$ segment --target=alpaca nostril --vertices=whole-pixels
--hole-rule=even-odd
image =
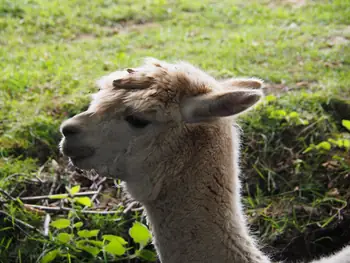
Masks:
[[[67,124],[62,127],[62,134],[66,137],[72,135],[74,135],[80,133],[80,131],[81,131],[79,127],[71,124]]]

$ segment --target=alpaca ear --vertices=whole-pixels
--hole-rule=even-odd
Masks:
[[[223,92],[214,92],[207,94],[185,99],[181,106],[181,111],[184,121],[191,123],[199,122],[204,121],[208,121],[214,118],[232,116],[243,112],[247,110],[257,103],[263,95],[262,91],[256,90],[245,89],[238,90],[234,90]]]
[[[223,87],[229,89],[239,88],[250,89],[259,89],[263,88],[263,81],[259,79],[255,78],[233,78],[229,79],[221,80],[220,82]]]

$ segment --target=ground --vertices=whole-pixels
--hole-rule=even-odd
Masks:
[[[252,76],[265,80],[267,97],[257,109],[238,121],[243,129],[242,162],[243,193],[245,209],[252,231],[259,239],[263,249],[277,260],[293,260],[310,259],[336,251],[350,241],[350,159],[349,155],[350,85],[350,3],[346,1],[272,0],[221,1],[179,0],[135,1],[29,0],[0,0],[0,116],[0,262],[107,262],[118,260],[125,262],[150,262],[154,254],[141,207],[124,198],[118,181],[102,178],[95,174],[73,170],[59,153],[57,145],[60,138],[58,127],[63,120],[86,108],[90,94],[96,89],[95,80],[114,70],[138,65],[145,56],[169,60],[186,60],[206,70],[217,78]],[[67,193],[69,189],[74,192],[91,192],[89,196],[78,195],[33,199],[37,196]],[[91,201],[93,207],[82,208]]]

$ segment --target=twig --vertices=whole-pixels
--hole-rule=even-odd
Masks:
[[[118,211],[106,211],[90,210],[86,210],[84,211],[80,211],[80,212],[88,214],[98,214],[103,215],[116,214],[120,212]]]
[[[69,197],[69,194],[58,194],[54,195],[46,195],[42,196],[24,197],[19,198],[24,201],[35,200],[50,199],[54,199],[55,196],[62,196]],[[99,192],[95,191],[88,191],[86,192],[80,192],[73,195],[75,196],[79,196],[94,195]]]
[[[15,173],[13,174],[12,174],[3,179],[5,181],[6,181],[12,178],[12,177],[21,176],[27,176],[27,174],[21,173]]]
[[[37,175],[35,176],[38,181],[42,184],[46,182],[44,181]],[[38,183],[33,180],[32,181],[35,183]]]
[[[9,194],[4,190],[0,188],[0,193],[1,193],[6,196],[6,198],[12,201],[16,201],[16,199]]]
[[[66,207],[52,207],[37,205],[28,204],[24,204],[24,206],[35,208],[48,211],[77,211],[82,213],[91,214],[102,214],[100,215],[115,214],[120,212],[118,211],[107,211],[89,210],[84,210],[86,211],[79,210],[81,211],[76,210]]]
[[[55,186],[57,187],[53,190],[56,192],[61,188],[63,184],[62,183],[59,183],[59,184]]]
[[[131,209],[131,211],[136,212],[136,211],[140,211],[144,210],[144,207],[141,206],[141,207]]]
[[[19,185],[18,181],[17,183],[15,183],[11,189],[12,190],[8,190],[8,192],[12,197],[12,195],[15,191],[16,190],[18,185]]]
[[[99,174],[94,175],[96,176],[92,176],[92,181],[96,181],[99,177]]]
[[[41,196],[23,197],[18,198],[22,201],[43,200],[48,199],[56,199],[53,197],[59,196],[63,198],[70,197],[70,195],[68,194],[58,194],[54,195],[47,195]],[[73,195],[75,196],[82,196],[99,194],[99,192],[97,191],[89,191],[85,192],[80,192]],[[7,203],[10,199],[10,201],[18,201],[6,192],[4,190],[0,189],[0,193],[3,193],[9,200],[5,200],[0,202],[3,203]]]
[[[131,210],[133,206],[137,204],[137,202],[135,201],[131,202],[123,211],[124,215],[125,214],[130,210]]]
[[[49,192],[49,195],[52,195],[54,192],[56,186],[59,179],[59,177],[58,179],[59,175],[58,172],[55,176]],[[44,203],[46,205],[48,205],[48,200],[46,199]]]
[[[100,185],[95,194],[92,196],[91,201],[92,202],[93,202],[101,191],[103,187],[104,186]],[[82,210],[86,210],[88,207],[89,206],[85,206]]]
[[[49,232],[49,226],[51,218],[50,214],[47,213],[45,217],[44,226],[44,235],[47,236],[48,236]]]
[[[23,194],[28,190],[24,189],[18,194],[19,199],[22,194]],[[14,190],[11,192],[14,192],[15,188]]]
[[[32,230],[39,232],[41,234],[43,233],[38,230],[38,229],[31,225],[21,220],[14,217],[6,212],[2,210],[0,210],[0,213],[6,216],[11,218],[13,221],[26,227]],[[22,229],[21,227],[20,229]]]
[[[96,176],[91,175],[93,176],[89,176],[91,177],[90,180],[93,181],[93,182],[89,188],[92,189],[93,189],[97,188],[100,184],[106,180],[106,177],[102,177],[97,183],[96,180],[100,178],[100,175],[98,174],[94,175]]]
[[[106,181],[107,179],[107,177],[102,177],[97,183],[97,185],[99,185]]]

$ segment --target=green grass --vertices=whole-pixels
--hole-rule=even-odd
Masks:
[[[348,102],[350,98],[350,4],[345,1],[308,1],[301,7],[279,0],[215,1],[184,0],[132,1],[86,1],[0,0],[0,64],[2,71],[0,78],[0,187],[15,196],[24,191],[25,195],[47,194],[50,189],[37,189],[27,181],[39,175],[42,167],[46,167],[48,180],[58,173],[49,165],[52,159],[58,160],[59,125],[63,120],[85,108],[88,102],[90,93],[95,91],[95,80],[114,70],[137,65],[146,55],[168,60],[186,60],[206,70],[219,78],[238,76],[254,76],[263,79],[273,87],[288,87],[291,91],[268,99],[265,104],[240,121],[245,131],[243,152],[244,190],[246,210],[253,228],[262,241],[289,256],[288,250],[275,242],[285,245],[294,237],[336,226],[349,217],[349,186],[350,160],[347,148],[334,146],[329,150],[316,149],[303,153],[311,144],[316,145],[329,139],[349,139],[349,132],[341,124],[342,119],[350,119]],[[23,262],[29,258],[33,263],[47,247],[47,241],[30,241],[23,232],[0,217],[0,258],[6,262]],[[109,231],[114,226],[98,216],[82,217],[87,229],[99,228],[105,234],[114,234],[126,237],[130,225]],[[44,217],[23,211],[20,205],[12,204],[0,209],[42,229]],[[311,258],[328,250],[314,249],[309,254],[300,252],[300,257]],[[330,252],[342,243],[338,240],[333,246],[321,242]],[[88,262],[87,255],[77,253],[78,262]],[[141,220],[139,216],[131,215],[118,220]],[[334,161],[335,168],[326,168],[323,164]],[[292,118],[288,117],[291,112],[297,112],[299,116]],[[62,177],[68,173],[61,168]],[[329,195],[335,188],[339,193]],[[315,235],[311,243],[317,243]],[[67,186],[72,183],[65,178]],[[7,197],[0,194],[2,201]]]

